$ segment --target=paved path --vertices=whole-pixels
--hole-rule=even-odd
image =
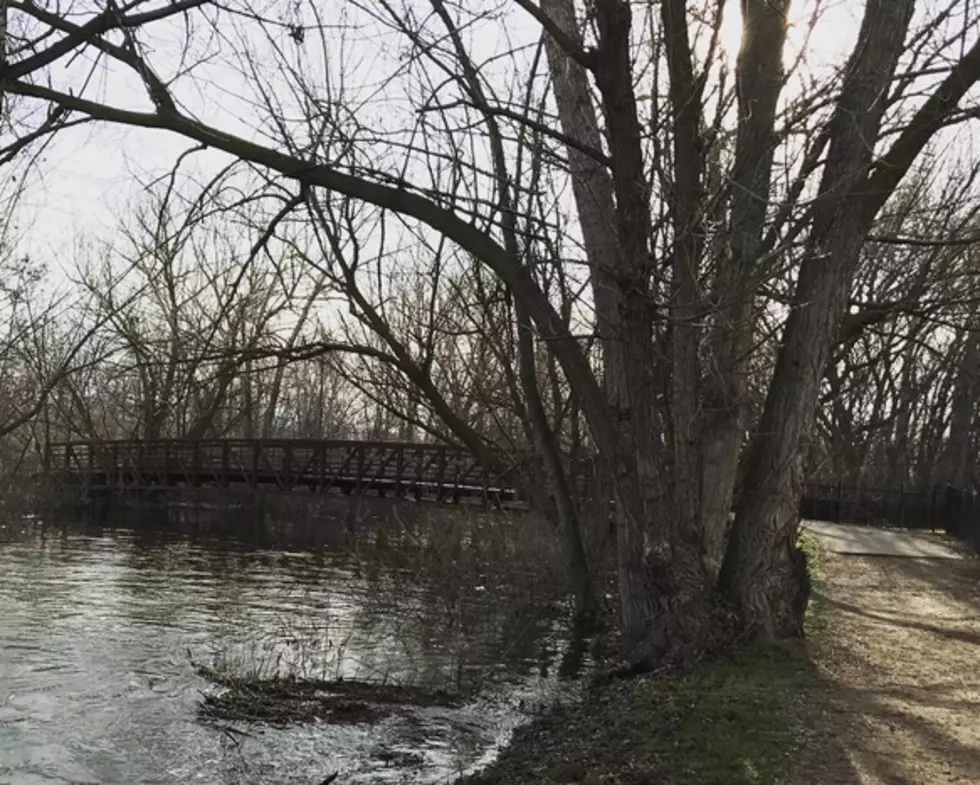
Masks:
[[[939,559],[964,559],[964,553],[960,545],[947,536],[930,532],[811,521],[805,521],[803,525],[806,530],[818,536],[832,552],[839,554]]]

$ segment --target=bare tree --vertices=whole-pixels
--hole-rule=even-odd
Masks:
[[[980,46],[969,0],[932,4],[916,17],[914,0],[866,0],[853,54],[839,68],[796,78],[807,58],[784,64],[790,0],[744,0],[743,39],[734,72],[719,53],[723,3],[664,0],[660,4],[602,0],[578,9],[571,0],[515,0],[514,6],[378,3],[329,18],[321,3],[293,7],[287,29],[257,8],[204,4],[135,2],[65,18],[36,5],[11,0],[10,7],[36,32],[33,46],[7,64],[0,87],[48,116],[170,131],[225,155],[264,176],[255,193],[295,181],[323,257],[338,265],[346,297],[457,439],[489,462],[496,459],[478,432],[453,409],[414,356],[366,294],[351,249],[377,273],[395,245],[423,253],[442,242],[482,264],[512,303],[512,344],[518,396],[568,542],[573,542],[578,518],[555,412],[545,405],[547,372],[537,353],[545,347],[583,418],[614,493],[623,630],[631,659],[639,663],[691,656],[743,634],[769,640],[800,635],[807,593],[805,561],[796,544],[803,461],[827,369],[850,306],[853,284],[876,219],[936,135],[974,114],[965,100],[980,76]],[[215,40],[240,74],[256,126],[235,134],[229,116],[200,119],[184,102],[196,74],[141,45],[152,34],[186,53]],[[149,109],[116,106],[92,91],[74,63],[82,50],[112,69],[127,69],[144,84]],[[540,208],[542,182],[555,193],[568,185],[576,219],[564,223]],[[377,70],[369,76],[339,59],[357,37],[357,47],[377,46]],[[569,290],[592,289],[569,305],[542,267],[561,267]],[[582,243],[574,259],[546,251],[568,230]],[[489,52],[480,33],[506,32],[508,45]],[[70,84],[48,78],[53,65],[67,69]],[[24,138],[46,131],[37,119]]]

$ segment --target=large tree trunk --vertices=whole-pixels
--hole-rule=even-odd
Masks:
[[[615,276],[618,242],[613,181],[606,163],[602,161],[603,140],[592,98],[588,73],[552,36],[546,36],[545,49],[562,133],[579,144],[566,146],[572,190],[590,273],[590,282],[603,368],[603,388],[611,410],[616,418],[629,407],[625,397],[625,384],[619,337],[621,331],[620,298]],[[576,19],[573,0],[542,0],[541,8],[576,46],[582,47],[582,36]],[[596,478],[591,491],[599,497],[590,500],[593,508],[599,511],[608,511],[613,470],[609,459],[595,463]]]
[[[807,591],[804,559],[796,546],[801,469],[799,462],[803,440],[812,425],[820,381],[845,310],[858,256],[877,214],[931,138],[944,125],[965,94],[980,78],[980,42],[975,43],[916,113],[886,153],[874,160],[874,148],[867,141],[878,139],[886,103],[883,99],[893,79],[914,8],[914,0],[868,0],[858,42],[846,70],[844,85],[830,129],[831,140],[819,194],[812,212],[811,231],[763,415],[747,459],[745,480],[722,573],[724,584],[737,604],[745,628],[766,639],[800,635]]]
[[[764,639],[800,636],[807,595],[805,558],[797,547],[799,498],[801,494],[803,440],[811,426],[816,409],[821,379],[846,308],[852,276],[875,213],[862,208],[874,150],[867,142],[878,138],[886,102],[882,100],[894,75],[914,7],[914,0],[868,0],[858,43],[846,71],[845,82],[831,126],[832,139],[816,205],[806,256],[801,267],[794,304],[790,310],[764,412],[748,455],[745,476],[722,577],[736,602],[745,628]]]
[[[644,552],[648,525],[645,497],[657,497],[657,487],[662,485],[659,456],[653,458],[650,446],[643,446],[650,436],[644,429],[643,408],[649,406],[649,386],[635,408],[631,387],[650,379],[650,321],[643,292],[644,271],[636,269],[635,258],[625,257],[620,243],[621,213],[614,202],[615,181],[599,158],[571,145],[567,146],[573,190],[590,267],[590,275],[603,362],[603,387],[621,438],[620,454],[603,454],[596,468],[600,475],[596,488],[612,487],[616,505],[617,559],[623,630],[627,645],[633,646],[643,640],[654,612]],[[586,71],[552,38],[547,39],[546,50],[563,131],[583,147],[601,154],[603,145]],[[581,45],[581,35],[576,22],[572,0],[544,0],[541,6],[576,45]],[[623,296],[623,286],[639,278],[631,304]],[[648,206],[640,194],[641,225]]]
[[[566,147],[573,193],[590,271],[590,280],[596,316],[596,328],[604,354],[614,348],[613,344],[620,331],[619,296],[615,279],[616,251],[618,243],[612,178],[605,163],[599,159],[603,151],[603,143],[586,71],[550,35],[546,41],[546,53],[560,122],[564,133],[579,144],[582,149],[570,145]],[[582,46],[582,38],[575,17],[573,0],[542,0],[541,7],[555,23],[578,46]],[[596,151],[594,156],[582,150]]]
[[[692,80],[683,35],[686,4],[673,0],[663,6],[674,125],[676,177],[684,169],[673,214],[675,243],[672,367],[668,373],[653,346],[648,194],[630,67],[630,8],[623,0],[602,0],[594,5],[599,46],[588,54],[603,104],[616,210],[616,249],[612,287],[619,320],[604,354],[607,395],[620,427],[618,448],[605,456],[614,467],[624,637],[644,657],[707,643],[717,629],[714,587],[745,417],[744,386],[752,337],[752,284],[758,273],[770,186],[774,114],[781,83],[778,77],[788,2],[743,2],[746,35],[739,63],[740,125],[733,179],[730,245],[715,295],[720,309],[712,336],[718,362],[708,390],[717,418],[706,421],[699,457],[692,451],[689,402],[696,399],[697,374],[692,378],[690,315],[696,306],[690,286],[696,263],[699,159],[696,126],[684,101],[696,103],[699,81]],[[910,22],[913,0],[868,0],[864,22],[828,134],[830,141],[818,200],[812,211],[808,243],[773,380],[757,432],[746,458],[743,487],[721,570],[722,590],[734,602],[746,630],[771,638],[799,635],[808,592],[804,558],[796,546],[803,440],[813,420],[821,378],[844,312],[854,267],[876,213],[974,79],[972,53],[958,66],[872,171],[873,141],[878,139],[888,91]],[[567,130],[579,131],[588,90],[569,81],[583,55],[551,60],[560,110]],[[548,0],[548,13],[564,12],[565,30],[573,18],[569,0]],[[671,394],[670,422],[652,390]],[[583,192],[586,186],[582,171],[575,173]],[[690,470],[701,459],[700,473]]]
[[[602,441],[599,471],[610,478],[616,507],[618,580],[625,646],[636,651],[648,638],[652,628],[663,628],[659,622],[675,594],[671,585],[672,540],[664,495],[662,423],[651,393],[656,375],[652,344],[652,310],[647,291],[651,273],[649,198],[640,145],[641,134],[630,75],[629,50],[630,9],[622,0],[605,0],[596,6],[600,45],[593,66],[603,102],[611,162],[602,162],[602,141],[585,69],[556,39],[548,38],[547,54],[563,131],[579,144],[568,146],[572,183],[588,258],[603,362],[603,388],[616,432],[614,439]],[[583,49],[572,0],[543,0],[542,7],[575,49]]]
[[[666,575],[657,573],[670,568],[671,540],[664,511],[663,445],[659,434],[657,413],[650,394],[655,360],[652,351],[652,315],[647,293],[649,282],[649,197],[640,148],[640,128],[631,81],[629,57],[631,12],[623,0],[604,0],[596,5],[599,40],[595,73],[605,115],[616,206],[617,245],[613,255],[615,276],[611,285],[616,295],[619,321],[604,356],[606,389],[618,428],[617,454],[603,456],[612,468],[617,524],[618,577],[624,641],[627,651],[635,651],[660,621],[663,611]]]
[[[746,409],[747,383],[755,326],[754,292],[760,272],[759,251],[767,219],[767,195],[770,191],[776,135],[774,129],[777,103],[783,83],[782,64],[789,0],[749,0],[743,3],[743,43],[736,66],[739,126],[733,167],[729,244],[718,263],[712,302],[716,309],[707,382],[706,415],[701,444],[702,462],[700,511],[705,538],[706,558],[713,575],[717,576],[723,560],[738,469],[738,461],[747,424]]]
[[[672,116],[674,175],[671,221],[673,228],[673,247],[671,251],[672,288],[670,302],[669,354],[671,363],[670,410],[670,431],[673,463],[671,480],[674,524],[687,537],[699,543],[702,537],[700,455],[698,432],[700,402],[699,324],[703,316],[699,277],[704,245],[703,140],[701,134],[703,97],[700,80],[696,79],[688,29],[686,0],[663,0],[661,7],[669,82],[669,100]]]
[[[670,432],[666,409],[658,400],[657,390],[667,393],[662,355],[654,347],[653,324],[656,308],[650,291],[654,264],[650,251],[651,225],[649,192],[642,152],[643,130],[639,121],[631,73],[630,44],[631,10],[627,0],[604,0],[595,4],[598,35],[595,74],[604,110],[617,210],[616,284],[621,319],[618,340],[621,350],[605,368],[615,382],[606,381],[619,412],[621,454],[615,457],[614,485],[617,505],[620,598],[622,603],[624,642],[633,661],[654,662],[666,656],[684,659],[708,647],[717,629],[713,622],[714,594],[703,559],[698,519],[678,514],[671,496],[672,485],[666,471],[668,446],[663,435]]]

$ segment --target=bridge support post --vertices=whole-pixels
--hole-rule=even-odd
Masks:
[[[286,443],[283,448],[282,466],[283,480],[283,490],[288,491],[292,490],[293,485],[292,480],[292,444]]]
[[[195,440],[192,444],[192,456],[191,483],[193,487],[199,487],[200,483],[199,467],[200,459],[200,444],[198,440]]]
[[[220,487],[225,488],[229,487],[230,450],[230,444],[225,440],[222,444],[221,472]]]
[[[443,444],[438,451],[437,477],[436,488],[436,503],[442,502],[444,496],[445,476],[447,465],[447,449]]]
[[[327,458],[327,448],[325,444],[320,444],[317,449],[318,473],[317,490],[318,494],[323,492],[326,484]]]
[[[365,444],[358,444],[356,448],[357,456],[357,467],[355,483],[355,495],[359,496],[362,491],[362,483],[365,460]]]

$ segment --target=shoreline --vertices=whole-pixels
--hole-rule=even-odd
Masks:
[[[769,783],[785,775],[806,734],[819,680],[815,669],[802,646],[748,647],[683,671],[646,675],[590,685],[579,703],[552,707],[516,731],[510,743],[486,769],[457,780],[458,785],[522,785],[579,782],[588,785],[610,782],[640,785],[644,783]]]

